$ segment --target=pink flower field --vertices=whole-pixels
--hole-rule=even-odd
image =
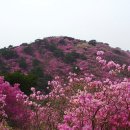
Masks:
[[[66,59],[70,56],[69,55],[68,49],[74,49],[74,45],[78,42],[86,42],[78,40],[66,38],[66,41],[59,37],[60,38],[48,38],[46,42],[51,42],[55,43],[60,42],[64,44],[68,43],[68,47],[63,48],[63,45],[59,45],[58,48],[63,49],[66,57],[63,59],[58,54],[62,55],[62,52],[58,50],[51,46],[53,48],[51,54],[49,54],[51,50],[50,46],[45,46],[50,51],[45,50],[41,50],[41,55],[45,51],[43,56],[38,54],[40,53],[36,53],[37,59],[44,65],[44,69],[47,74],[52,74],[53,79],[49,81],[47,87],[48,93],[46,93],[42,90],[37,89],[35,86],[31,86],[31,93],[29,94],[24,93],[20,88],[20,84],[16,83],[12,85],[12,84],[5,80],[3,76],[0,77],[0,130],[130,130],[130,71],[129,60],[124,58],[123,55],[120,60],[116,56],[112,55],[111,49],[105,45],[100,44],[96,46],[92,47],[86,43],[88,48],[85,46],[89,51],[86,52],[87,59],[85,59],[82,53],[77,53],[81,55],[78,55],[74,53],[72,54],[78,57],[77,61],[72,61],[76,65],[73,72],[71,69],[70,61],[70,57],[68,62]],[[28,65],[28,69],[22,69],[22,72],[27,73],[32,66],[32,55],[23,54],[21,49],[17,48],[14,48],[17,52],[19,56],[25,56]],[[125,57],[130,55],[123,51],[116,50],[116,53],[121,53],[125,55]],[[14,67],[20,69],[18,63],[14,58]],[[79,48],[78,52],[83,52],[83,48]],[[45,56],[49,56],[48,57],[45,62]],[[41,44],[37,44],[35,43],[35,47]],[[58,66],[62,69],[58,71]],[[13,62],[11,62],[10,66],[13,65]],[[53,49],[57,50],[54,53]],[[25,53],[28,53],[27,49]],[[65,60],[64,64],[62,60]],[[51,59],[55,56],[55,58]]]

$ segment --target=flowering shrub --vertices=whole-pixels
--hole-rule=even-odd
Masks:
[[[96,53],[99,49],[105,52],[104,55],[102,55],[105,60],[99,61],[104,65],[106,60],[107,62],[111,60],[121,65],[125,64],[128,66],[130,63],[130,52],[127,51],[127,52],[117,48],[111,48],[108,44],[104,44],[100,42],[96,42],[95,40],[92,40],[88,42],[82,40],[76,39],[69,37],[65,37],[61,36],[59,37],[50,37],[42,39],[38,39],[31,43],[24,45],[12,47],[11,46],[7,48],[0,49],[0,73],[2,76],[9,73],[13,73],[19,71],[25,74],[28,74],[33,73],[37,75],[39,75],[39,77],[35,80],[37,84],[34,86],[37,88],[42,88],[43,84],[43,83],[42,79],[46,79],[43,77],[46,75],[50,75],[53,80],[56,75],[61,77],[66,78],[69,72],[76,72],[77,74],[77,70],[82,70],[82,72],[78,73],[78,75],[82,75],[84,73],[92,74],[95,75],[95,78],[100,79],[104,78],[109,78],[105,69],[101,69],[100,66],[95,58],[96,58]],[[123,70],[118,77],[123,78],[124,76],[128,77],[130,76],[127,72],[126,67],[124,72]],[[80,68],[81,69],[76,69],[72,66],[76,66]],[[42,70],[43,71],[45,75],[42,74]],[[44,88],[46,89],[46,87],[44,84]],[[103,53],[101,52],[99,51],[99,53]],[[38,68],[40,67],[41,69]]]
[[[1,102],[1,108],[0,112],[2,112],[1,116],[0,114],[1,119],[7,119],[8,123],[14,126],[19,126],[24,128],[27,124],[25,123],[28,123],[29,119],[29,113],[27,109],[25,107],[23,100],[20,99],[20,102],[17,102],[17,95],[19,94],[23,94],[20,90],[18,86],[20,85],[16,84],[13,86],[12,86],[7,82],[4,81],[3,77],[1,77],[0,80],[0,90],[1,94],[0,98]],[[2,104],[3,102],[3,106]],[[21,124],[22,122],[22,126]]]
[[[88,86],[84,91],[79,91],[76,96],[73,96],[70,101],[71,105],[71,107],[70,108],[66,110],[64,117],[63,124],[60,124],[59,127],[60,130],[64,129],[68,127],[70,129],[80,129],[78,130],[84,129],[88,129],[92,130],[97,129],[97,130],[104,129],[104,130],[109,129],[128,129],[129,127],[129,106],[130,108],[129,96],[130,96],[128,92],[130,90],[128,86],[129,84],[125,82],[120,84],[107,86],[100,88],[103,91],[98,91],[93,93],[87,91],[88,87],[91,89],[92,86]]]
[[[54,80],[48,82],[47,90],[51,93],[45,94],[41,91],[37,91],[32,87],[31,89],[32,93],[28,96],[21,92],[18,84],[14,84],[12,87],[8,82],[4,81],[3,77],[0,78],[0,105],[1,103],[0,112],[1,121],[0,128],[7,130],[2,123],[3,120],[6,120],[8,124],[16,129],[37,130],[129,130],[130,128],[130,79],[127,77],[118,78],[119,74],[127,70],[128,75],[130,72],[130,67],[126,65],[120,65],[112,61],[106,61],[103,56],[104,56],[104,51],[98,51],[96,59],[101,69],[107,71],[107,76],[100,80],[96,79],[94,75],[87,73],[80,75],[73,73],[69,73],[68,77],[64,79],[61,77],[56,76]]]

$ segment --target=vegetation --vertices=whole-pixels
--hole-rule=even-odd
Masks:
[[[80,68],[79,67],[74,65],[72,68],[72,72],[78,74],[81,72]]]
[[[36,59],[35,58],[32,62],[33,67],[39,66],[40,65],[40,61]]]
[[[22,58],[21,58],[19,62],[19,67],[23,69],[26,69],[27,67],[26,59]]]
[[[43,69],[39,66],[34,68],[33,68],[30,73],[36,75],[38,77],[43,77],[44,73],[43,74]]]
[[[0,130],[130,130],[130,125],[129,121],[130,113],[129,114],[130,107],[129,95],[130,85],[130,51],[124,51],[118,48],[112,48],[105,44],[96,42],[95,40],[89,41],[90,46],[84,41],[68,37],[50,37],[42,40],[38,39],[34,42],[30,44],[24,44],[18,47],[11,47],[0,49],[0,74],[1,72],[0,81]],[[51,51],[52,55],[49,55]]]
[[[2,60],[0,60],[0,73],[5,73],[10,71],[8,70],[10,70]]]
[[[0,112],[0,118],[1,120],[0,125],[0,129],[9,130],[13,129],[26,130],[102,130],[129,130],[130,128],[129,118],[130,114],[129,112],[130,106],[129,94],[130,88],[130,83],[129,78],[124,77],[121,79],[117,78],[121,71],[127,71],[127,73],[130,73],[130,66],[123,66],[116,63],[112,61],[107,61],[103,58],[104,52],[98,50],[96,60],[100,66],[100,69],[106,69],[108,77],[112,77],[113,81],[109,78],[105,78],[105,74],[103,80],[96,80],[93,75],[89,75],[85,74],[81,76],[75,73],[69,73],[65,81],[58,76],[53,80],[48,83],[48,87],[49,93],[47,94],[41,91],[37,91],[33,86],[31,89],[32,93],[30,95],[26,95],[20,91],[18,84],[11,85],[7,82],[5,82],[3,77],[0,77],[0,105],[1,103]],[[25,76],[16,71],[13,75],[14,79],[15,78],[22,83]],[[13,84],[12,77],[8,76],[7,75],[6,80],[11,78],[10,83]],[[34,81],[29,78],[30,84]],[[24,84],[28,85],[24,79]]]
[[[94,46],[96,46],[97,42],[96,40],[91,40],[87,43]]]
[[[12,85],[16,83],[19,83],[20,85],[20,90],[26,94],[29,95],[31,93],[31,89],[30,91],[31,86],[36,86],[36,76],[30,74],[26,75],[20,72],[16,72],[12,73],[8,73],[4,74],[5,78],[6,82],[7,81]]]
[[[67,53],[64,57],[64,62],[70,64],[71,64],[77,61],[78,58],[84,60],[86,60],[86,58],[82,53],[82,55],[74,51],[73,51],[69,53]]]
[[[6,59],[11,59],[18,58],[18,56],[17,52],[9,48],[2,48],[4,49],[0,49],[0,55],[4,57]]]
[[[64,53],[61,49],[57,48],[58,47],[54,44],[47,44],[46,47],[49,51],[53,52],[54,56],[57,57],[63,57],[64,55]]]
[[[29,55],[33,55],[33,48],[29,45],[25,47],[23,51],[27,54]]]
[[[36,89],[38,90],[45,91],[43,92],[48,93],[47,87],[48,85],[48,81],[51,81],[52,80],[52,76],[47,74],[46,73],[45,75],[43,70],[40,66],[36,66],[38,67],[33,68],[30,73],[30,74],[35,76],[37,78],[36,81],[36,87],[37,85]]]

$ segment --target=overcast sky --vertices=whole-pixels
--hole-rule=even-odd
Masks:
[[[126,50],[130,50],[130,0],[0,0],[0,48],[10,45],[19,45],[25,42],[30,43],[36,39],[51,36],[68,36],[88,41],[92,39],[97,39],[95,40],[108,43],[114,47],[119,47]]]

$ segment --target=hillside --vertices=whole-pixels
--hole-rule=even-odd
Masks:
[[[18,71],[19,71],[25,74],[33,74],[37,76],[40,83],[42,83],[42,84],[38,84],[37,86],[43,87],[43,82],[44,81],[47,85],[47,81],[52,79],[57,75],[63,78],[65,78],[68,74],[70,72],[78,73],[79,75],[84,73],[89,74],[87,75],[92,74],[98,79],[106,78],[108,75],[105,74],[105,71],[100,69],[100,64],[95,60],[96,56],[96,52],[101,50],[105,52],[104,59],[108,60],[109,61],[113,60],[114,62],[122,65],[124,63],[128,65],[130,64],[130,53],[122,50],[119,48],[113,48],[109,46],[110,45],[105,43],[99,42],[94,41],[96,40],[92,40],[88,42],[84,40],[75,39],[70,37],[50,37],[42,39],[38,39],[31,43],[30,44],[24,43],[19,46],[9,46],[8,48],[4,48],[0,49],[0,71],[2,74],[5,73],[12,73]],[[123,75],[129,76],[127,74],[123,73]]]
[[[108,44],[97,42],[94,40],[89,41],[89,42],[68,37],[50,37],[43,39],[39,39],[30,44],[25,43],[15,47],[4,48],[0,50],[1,69],[0,84],[0,130],[130,130],[130,64],[130,53],[117,48],[111,48]]]

